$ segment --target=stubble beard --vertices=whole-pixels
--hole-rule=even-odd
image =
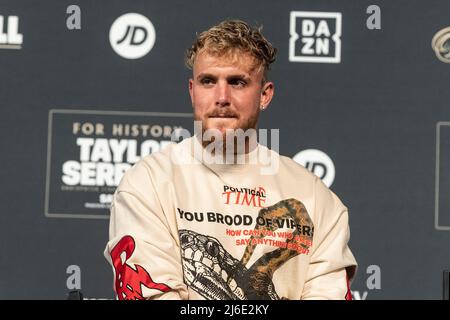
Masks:
[[[259,116],[259,111],[256,114],[249,118],[242,124],[236,127],[228,128],[225,126],[208,126],[208,118],[204,119],[200,119],[196,114],[193,118],[197,121],[202,121],[202,137],[201,141],[203,148],[205,148],[212,143],[221,144],[224,155],[228,153],[232,153],[235,155],[242,153],[242,152],[247,153],[253,150],[254,147],[256,147],[257,139],[256,131],[257,129],[257,124]],[[216,142],[214,137],[210,140],[204,140],[203,138],[208,130],[216,130],[220,131],[220,135],[221,141]],[[248,133],[250,137],[245,136],[245,146],[240,146],[239,143],[241,142],[236,136],[238,130],[242,130],[244,133]],[[232,135],[233,142],[232,146],[235,146],[229,150],[227,148],[227,144],[229,145],[230,141],[230,137],[226,137]],[[249,131],[250,130],[254,131],[254,134]]]

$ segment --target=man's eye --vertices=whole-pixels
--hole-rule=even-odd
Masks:
[[[202,83],[200,84],[207,85],[213,84],[213,80],[209,78],[205,78],[200,81]]]
[[[234,86],[240,87],[244,87],[247,84],[246,81],[245,81],[241,79],[234,79],[230,81],[230,84]]]

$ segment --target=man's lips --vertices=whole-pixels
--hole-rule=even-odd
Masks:
[[[209,116],[209,118],[226,118],[224,119],[229,118],[238,118],[235,116],[228,116],[222,115],[224,116],[220,115],[216,115],[218,116]]]
[[[224,114],[216,113],[218,114],[213,114],[208,116],[208,118],[238,118],[237,115],[229,113]]]

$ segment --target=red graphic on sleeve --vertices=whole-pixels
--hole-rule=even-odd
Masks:
[[[352,300],[352,294],[350,288],[350,281],[348,276],[348,272],[346,276],[347,292],[345,296],[345,300]]]
[[[138,300],[143,299],[141,288],[141,284],[151,289],[155,289],[166,292],[172,289],[168,286],[161,283],[155,283],[147,271],[139,265],[135,265],[136,270],[129,266],[126,262],[132,255],[135,249],[135,240],[130,236],[124,236],[111,251],[111,256],[115,271],[116,276],[115,283],[115,288],[117,295],[120,300]],[[125,252],[126,256],[123,264],[120,255]]]

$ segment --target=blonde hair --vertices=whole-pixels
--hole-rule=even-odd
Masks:
[[[197,55],[204,50],[210,54],[219,56],[244,52],[250,54],[255,60],[255,67],[264,67],[264,79],[266,78],[266,74],[269,69],[271,64],[275,61],[277,49],[272,46],[272,45],[261,33],[262,27],[254,28],[250,27],[246,22],[239,20],[225,20],[198,35],[196,40],[192,46],[187,50],[185,58],[185,63],[188,68],[192,70]]]

